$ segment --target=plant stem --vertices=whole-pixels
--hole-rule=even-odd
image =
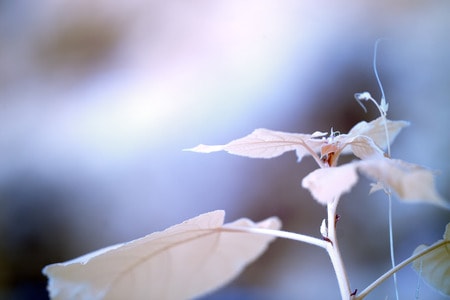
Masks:
[[[449,243],[450,243],[450,240],[441,240],[436,243],[417,253],[406,259],[395,267],[391,269],[380,277],[366,288],[357,296],[356,295],[355,300],[361,300],[382,283],[391,276],[410,263],[419,258]]]
[[[333,202],[327,205],[328,231],[327,241],[301,234],[285,231],[261,228],[244,227],[231,225],[224,225],[220,230],[254,233],[262,234],[299,241],[318,246],[326,249],[331,260],[338,282],[342,300],[346,300],[350,299],[350,286],[343,262],[339,251],[336,233],[336,210],[339,199],[335,199]]]
[[[342,300],[346,300],[350,299],[350,285],[342,259],[339,251],[337,238],[336,233],[336,210],[339,199],[335,198],[333,202],[327,205],[328,222],[328,237],[329,241],[326,249],[329,255],[337,278],[341,296]]]
[[[336,233],[336,210],[339,199],[335,199],[333,202],[327,205],[327,220],[328,225],[326,241],[306,235],[285,231],[261,228],[247,227],[231,225],[226,225],[222,226],[221,230],[226,231],[234,231],[252,233],[262,234],[299,241],[325,248],[331,260],[337,278],[342,300],[346,300],[350,299],[350,294],[351,294],[349,281],[345,269],[340,253]]]
[[[306,235],[285,231],[270,229],[260,228],[248,227],[229,225],[224,225],[221,229],[225,231],[233,231],[263,234],[283,238],[289,239],[314,245],[318,246],[322,248],[326,248],[329,243],[323,240]]]

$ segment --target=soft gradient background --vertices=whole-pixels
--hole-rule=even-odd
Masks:
[[[272,160],[252,160],[221,153],[205,155],[180,151],[201,143],[220,144],[245,135],[260,127],[286,131],[309,133],[317,130],[346,132],[358,121],[376,118],[376,110],[370,107],[367,115],[352,98],[355,92],[369,91],[378,99],[380,95],[372,68],[374,43],[379,38],[390,38],[379,47],[378,66],[390,107],[390,119],[411,120],[411,126],[403,131],[392,148],[394,156],[438,170],[437,186],[444,198],[450,199],[449,177],[450,49],[450,2],[443,1],[195,1],[18,0],[0,2],[0,299],[46,299],[46,278],[40,273],[43,265],[67,260],[102,247],[140,237],[210,210],[226,209],[228,222],[243,216],[258,220],[274,215],[282,218],[284,229],[319,236],[319,225],[327,213],[300,185],[302,177],[315,168],[313,159],[306,159],[297,165],[294,152]],[[338,299],[338,286],[326,251],[291,241],[277,240],[259,261],[252,265],[232,284],[203,299]],[[341,200],[338,232],[352,287],[361,290],[389,268],[387,200],[383,193],[367,196],[369,181],[361,180],[357,187]],[[421,243],[429,244],[441,238],[450,213],[428,205],[406,204],[394,199],[394,227],[397,261],[403,260]],[[419,285],[418,299],[444,299],[422,282],[408,266],[397,275],[402,299],[414,299]],[[368,299],[394,299],[392,280],[378,288]]]

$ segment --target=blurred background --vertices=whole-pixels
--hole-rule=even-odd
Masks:
[[[366,114],[352,97],[355,92],[369,91],[378,100],[381,95],[372,68],[374,44],[378,38],[389,38],[379,46],[378,67],[390,108],[389,119],[411,121],[411,125],[400,134],[392,148],[393,156],[438,170],[437,187],[444,198],[450,199],[449,164],[450,140],[448,133],[450,106],[450,2],[442,1],[195,1],[15,0],[0,3],[0,299],[47,299],[46,280],[40,270],[47,264],[64,261],[112,244],[132,240],[208,211],[225,209],[227,222],[246,216],[256,221],[275,215],[281,218],[285,229],[320,237],[319,226],[327,211],[301,187],[301,179],[316,167],[310,157],[297,164],[294,152],[271,160],[248,159],[221,153],[205,155],[180,151],[198,144],[222,144],[245,135],[259,127],[292,132],[311,133],[317,130],[346,132],[357,122],[377,118],[377,111],[369,105]],[[264,255],[230,285],[202,299],[339,299],[338,286],[327,253],[312,246],[278,239]],[[338,209],[341,218],[338,229],[341,248],[353,289],[362,290],[390,267],[388,240],[388,201],[382,193],[367,196],[370,181],[361,180],[351,193],[344,196]],[[396,257],[398,262],[408,257],[419,243],[430,244],[441,238],[450,213],[426,204],[406,204],[394,199],[393,205]],[[410,266],[397,274],[402,299],[444,299],[419,279]],[[366,299],[393,299],[395,295],[392,280],[388,280]]]

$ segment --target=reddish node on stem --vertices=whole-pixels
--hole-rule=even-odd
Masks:
[[[341,218],[341,216],[337,214],[336,213],[335,220],[335,227],[337,223]]]
[[[323,241],[324,240],[332,244],[330,245],[333,245],[333,242],[327,237],[323,237]]]

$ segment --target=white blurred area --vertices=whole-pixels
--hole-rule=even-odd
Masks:
[[[372,69],[373,47],[377,38],[389,38],[379,45],[378,66],[390,107],[390,118],[409,120],[413,124],[401,134],[392,148],[394,156],[439,170],[438,188],[445,198],[450,199],[449,180],[450,165],[446,158],[450,148],[448,132],[450,73],[450,4],[445,1],[342,1],[338,3],[330,1],[91,1],[45,0],[37,1],[0,1],[0,238],[0,298],[19,299],[45,299],[45,279],[39,271],[46,264],[63,261],[109,245],[134,239],[211,210],[226,209],[228,222],[244,216],[257,220],[276,214],[283,220],[285,229],[319,236],[319,226],[326,213],[300,186],[301,178],[315,167],[310,159],[297,164],[293,154],[270,160],[251,160],[223,154],[204,155],[180,151],[200,143],[220,144],[245,135],[260,127],[295,132],[329,131],[331,127],[344,132],[357,122],[376,118],[376,111],[370,107],[367,116],[353,99],[353,93],[367,90],[378,99],[380,95]],[[278,240],[263,257],[230,286],[204,299],[337,299],[337,285],[328,257],[313,247]],[[387,201],[383,194],[367,197],[368,182],[363,180],[353,193],[345,196],[339,209],[342,219],[338,232],[342,237],[341,246],[353,288],[361,290],[389,268]],[[425,205],[407,205],[394,199],[394,230],[399,261],[405,258],[421,243],[432,243],[441,237],[450,213]],[[400,296],[410,300],[416,294],[417,277],[410,267],[399,273]],[[393,283],[389,280],[367,299],[394,299]],[[418,299],[444,299],[421,282]]]

